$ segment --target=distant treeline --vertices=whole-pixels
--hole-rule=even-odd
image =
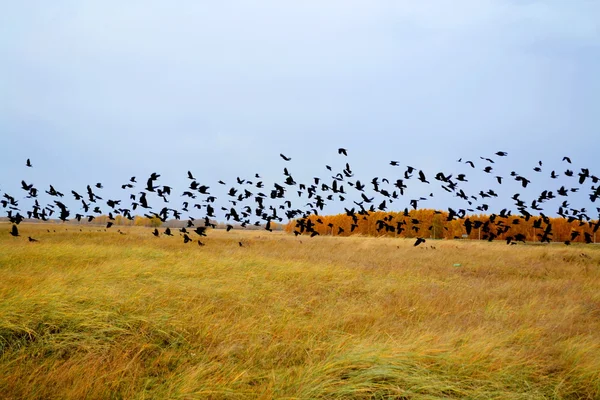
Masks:
[[[95,217],[91,221],[86,218],[76,219],[71,219],[64,222],[58,219],[48,219],[44,220],[40,219],[28,218],[23,219],[23,222],[32,223],[42,223],[53,224],[57,223],[73,225],[82,225],[105,226],[105,228],[110,221],[112,225],[125,226],[161,227],[163,223],[158,217],[150,218],[142,216],[136,216],[130,219],[120,215],[113,217],[112,218],[106,215],[100,215]],[[0,222],[9,222],[11,219],[4,217],[0,217]]]
[[[159,217],[154,217],[136,216],[130,219],[121,215],[112,216],[104,215],[99,215],[90,221],[86,218],[76,219],[71,219],[65,222],[55,219],[49,219],[45,221],[37,219],[29,218],[24,219],[23,222],[34,223],[57,223],[75,225],[83,225],[102,226],[106,227],[110,224],[112,226],[132,226],[176,228],[189,227],[188,220],[183,220],[171,219],[164,222]],[[264,230],[264,226],[248,225],[242,227],[239,223],[232,224],[220,222],[213,220],[209,220],[211,228],[218,229],[227,229],[230,225],[232,229],[255,230]],[[284,230],[284,225],[272,222],[270,226],[271,230]],[[206,226],[203,218],[194,222],[194,226]],[[4,217],[0,217],[0,222],[10,222],[9,218]]]
[[[454,215],[449,219],[449,212],[430,209],[419,209],[403,212],[390,212],[348,213],[324,216],[311,216],[303,220],[290,221],[285,228],[286,232],[298,234],[311,234],[313,229],[320,235],[347,236],[356,235],[410,238],[460,239],[501,240],[510,240],[572,242],[595,242],[595,234],[600,225],[597,219],[588,221],[583,219],[539,216],[515,216],[508,213],[485,215],[471,215],[458,218]],[[301,229],[307,225],[312,226],[309,230]]]

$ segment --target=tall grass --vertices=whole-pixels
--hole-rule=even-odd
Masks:
[[[453,398],[600,398],[600,250],[592,246],[509,246],[499,243],[437,241],[415,248],[411,240],[393,239],[316,237],[312,239],[258,232],[212,231],[202,248],[195,243],[184,245],[180,237],[154,238],[146,228],[124,228],[127,235],[61,226],[20,225],[21,233],[39,238],[39,244],[9,236],[7,223],[0,226],[0,392],[3,398],[128,398],[216,398],[324,398],[393,398],[416,399]]]

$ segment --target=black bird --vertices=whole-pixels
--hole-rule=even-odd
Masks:
[[[17,226],[13,224],[12,227],[10,234],[15,237],[21,236],[19,234],[19,232]]]
[[[399,166],[399,161],[390,161],[390,165],[395,166]]]
[[[495,153],[496,155],[501,156],[507,156],[507,152],[501,151],[499,151]]]
[[[421,244],[421,243],[425,243],[427,241],[423,238],[417,238],[416,242],[414,244],[415,247]]]
[[[140,192],[140,199],[139,197],[140,206],[144,208],[150,208],[147,203],[146,195],[144,192]]]
[[[571,159],[568,157],[566,156],[561,160],[566,161],[570,164],[571,164]]]
[[[343,148],[339,148],[338,150],[338,154],[344,154],[342,155],[347,156],[347,150]]]
[[[23,180],[21,181],[22,189],[26,191],[29,191],[33,188],[33,184],[29,184],[29,185]]]
[[[154,232],[153,230],[153,235],[157,237],[159,236],[159,232],[157,228],[155,228]]]
[[[173,236],[169,227],[167,227],[164,233],[165,235],[169,236]]]
[[[32,165],[30,159],[28,158],[26,162],[26,166],[28,167],[32,167]]]
[[[187,174],[188,174],[188,178],[192,180],[195,180],[194,176],[192,175],[191,171],[188,171]]]
[[[243,243],[241,241],[237,243],[240,245],[238,246],[243,247]]]
[[[39,242],[39,240],[35,239],[30,236],[28,238],[29,242]]]
[[[285,155],[280,153],[280,157],[284,159],[286,161],[290,161],[291,159],[290,157],[286,157]]]

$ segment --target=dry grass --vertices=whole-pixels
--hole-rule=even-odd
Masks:
[[[397,398],[406,399],[469,398],[600,398],[600,250],[592,246],[507,246],[501,243],[436,241],[433,248],[414,248],[411,240],[317,237],[313,239],[258,232],[211,232],[204,247],[183,244],[180,238],[154,238],[144,228],[129,228],[127,235],[61,226],[54,227],[58,233],[46,233],[47,226],[21,225],[21,233],[41,239],[39,244],[8,236],[8,224],[0,225],[0,392],[3,398],[75,399],[90,398],[216,398]]]

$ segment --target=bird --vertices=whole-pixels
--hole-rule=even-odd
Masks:
[[[571,164],[571,159],[569,157],[565,156],[566,157],[563,157],[562,161],[566,161],[567,163]]]
[[[21,236],[19,234],[19,232],[17,227],[14,223],[10,232],[10,234],[15,237]]]
[[[30,242],[38,242],[40,241],[36,239],[31,237],[32,236],[28,236],[29,243]]]
[[[29,157],[26,161],[26,166],[28,167],[32,167],[32,165],[30,160]]]
[[[415,247],[420,245],[421,243],[425,243],[426,241],[426,239],[418,237],[413,246]]]
[[[347,150],[343,148],[339,148],[338,150],[338,154],[344,154],[342,155],[347,156]]]
[[[291,159],[290,157],[286,157],[285,155],[280,153],[280,157],[284,159],[286,161],[290,161]]]

